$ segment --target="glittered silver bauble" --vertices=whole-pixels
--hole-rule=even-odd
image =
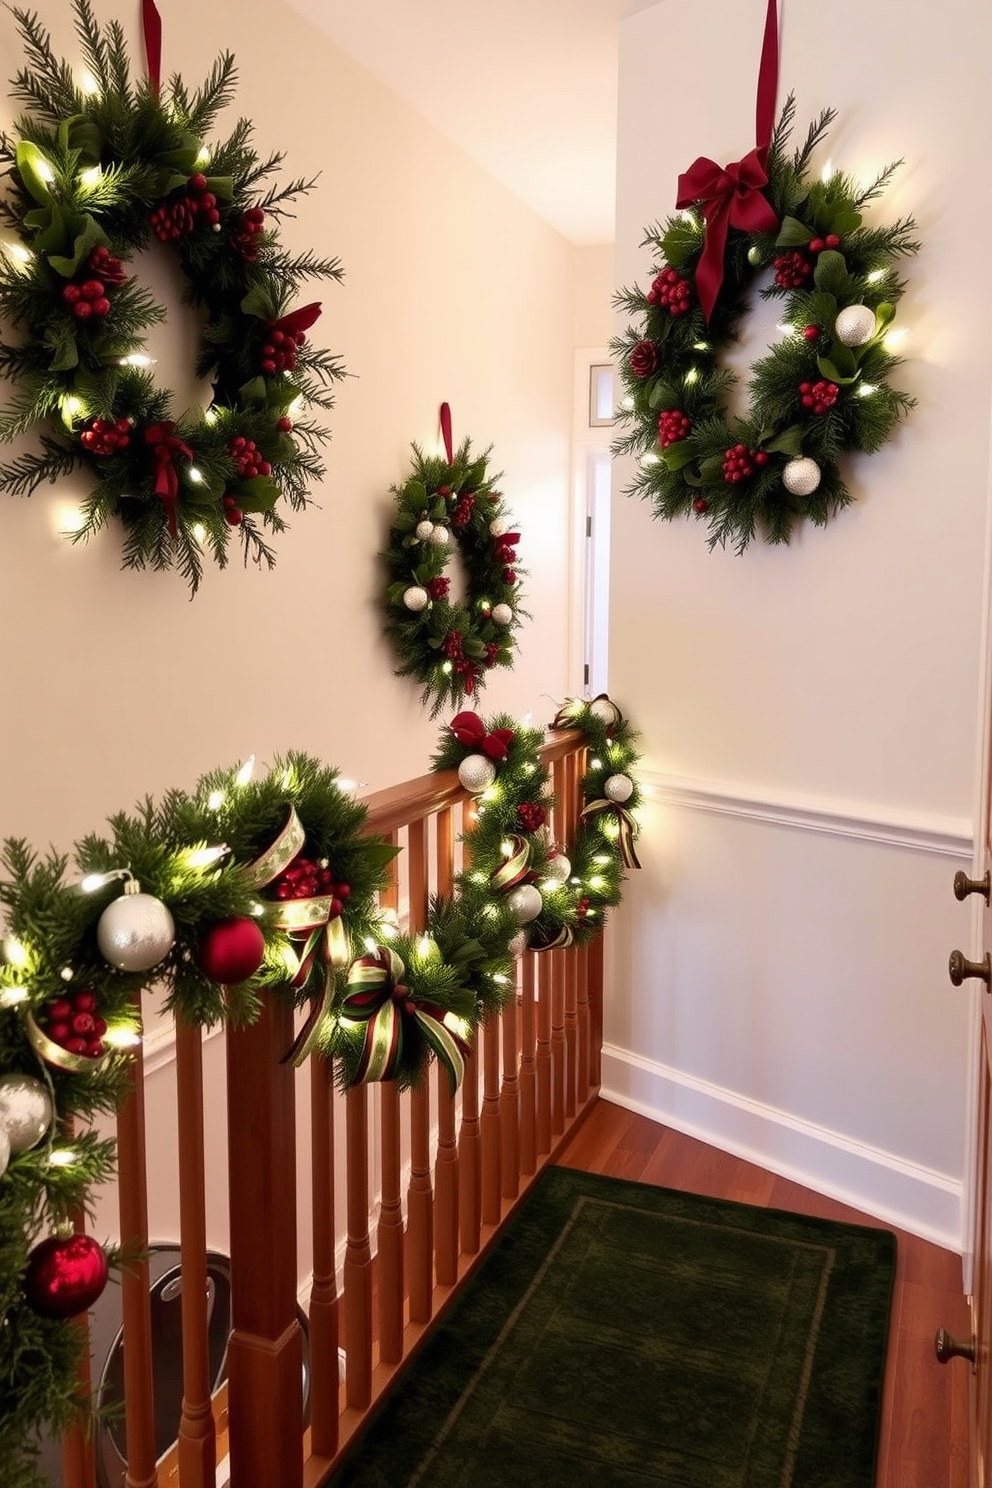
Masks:
[[[415,536],[422,541],[427,541],[431,538],[434,531],[434,524],[430,521],[425,519],[418,523],[415,529]]]
[[[28,1074],[11,1073],[0,1077],[0,1132],[3,1132],[9,1145],[10,1155],[16,1156],[30,1149],[42,1140],[52,1121],[53,1108],[48,1089],[42,1081]]]
[[[450,535],[448,529],[441,525],[434,526],[429,541],[434,545],[438,547],[447,547]]]
[[[506,534],[510,529],[510,523],[503,518],[497,518],[490,522],[489,527],[489,533],[494,537],[500,537]]]
[[[611,801],[619,804],[627,801],[632,794],[635,786],[629,777],[621,772],[608,777],[604,784],[604,795]]]
[[[607,727],[615,726],[620,720],[620,711],[610,699],[604,696],[593,699],[589,706],[590,715],[600,723]]]
[[[147,971],[157,965],[170,952],[175,940],[175,927],[172,915],[166,905],[152,895],[139,892],[121,895],[104,910],[97,925],[97,940],[100,951],[108,962],[120,970],[131,972]]]
[[[508,904],[512,913],[519,924],[525,924],[537,918],[543,909],[543,899],[539,890],[534,885],[525,883],[515,888],[508,896]]]
[[[794,495],[807,496],[813,493],[819,485],[821,473],[819,467],[815,461],[807,457],[800,457],[788,461],[783,470],[782,480],[787,490]]]
[[[416,613],[422,611],[427,605],[429,598],[427,590],[419,586],[411,586],[404,591],[403,598],[403,604],[409,610]]]
[[[841,309],[836,318],[834,328],[835,335],[845,346],[853,347],[865,345],[874,336],[876,325],[876,315],[874,310],[862,304],[857,304]]]
[[[9,1140],[4,1130],[0,1127],[0,1177],[2,1177],[9,1163],[11,1152]],[[0,1325],[3,1321],[2,1315],[0,1315]]]
[[[512,938],[508,945],[509,954],[516,958],[522,955],[528,949],[528,942],[525,930],[519,930]]]
[[[563,883],[568,881],[572,871],[570,860],[562,853],[558,853],[548,859],[547,868],[547,876],[555,881]]]
[[[513,617],[513,612],[511,607],[504,603],[498,603],[492,608],[491,617],[494,623],[501,625],[508,625],[511,621]]]
[[[479,794],[487,789],[495,781],[497,771],[494,764],[486,755],[472,754],[463,759],[458,768],[458,776],[462,786],[472,794]]]

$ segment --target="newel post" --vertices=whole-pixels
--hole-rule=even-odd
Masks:
[[[260,1018],[250,1027],[227,1031],[228,1131],[233,1330],[228,1349],[230,1446],[232,1481],[242,1488],[303,1488],[302,1336],[297,1317],[296,1184],[294,1066],[280,1062],[294,1038],[293,1010],[288,1000],[266,994]]]

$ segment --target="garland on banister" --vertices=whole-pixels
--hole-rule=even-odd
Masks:
[[[283,503],[302,511],[325,471],[320,451],[328,432],[307,410],[333,407],[332,384],[344,375],[340,360],[307,340],[321,304],[294,305],[295,294],[312,279],[341,279],[340,263],[308,250],[292,254],[279,241],[278,224],[316,182],[302,177],[280,187],[269,179],[282,163],[282,153],[258,156],[246,118],[221,142],[206,142],[218,114],[232,99],[236,80],[235,59],[226,52],[193,94],[176,74],[162,85],[152,34],[159,20],[154,5],[144,0],[150,76],[133,83],[123,33],[117,20],[100,28],[88,0],[71,0],[87,86],[57,55],[36,13],[13,10],[27,61],[11,82],[13,97],[27,109],[0,143],[8,193],[0,202],[0,218],[15,239],[0,253],[0,318],[13,332],[0,341],[0,372],[15,385],[16,398],[0,416],[0,440],[10,442],[41,425],[40,445],[0,467],[0,489],[22,497],[81,468],[92,482],[73,541],[89,538],[114,520],[124,528],[124,566],[178,569],[196,592],[206,552],[223,568],[232,536],[239,534],[245,559],[275,565],[267,534],[284,530]],[[156,239],[173,253],[197,327],[196,376],[210,380],[209,407],[182,411],[148,369],[147,337],[167,315],[133,277],[132,263]]]

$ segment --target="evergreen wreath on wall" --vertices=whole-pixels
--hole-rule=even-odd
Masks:
[[[866,226],[863,212],[885,189],[901,161],[886,166],[867,187],[841,172],[811,180],[811,158],[836,114],[824,110],[793,154],[788,149],[796,108],[791,94],[772,130],[778,58],[775,0],[769,0],[758,100],[758,146],[745,159],[723,168],[701,157],[679,178],[678,213],[648,230],[644,242],[655,254],[650,289],[625,288],[615,301],[634,321],[612,345],[625,395],[616,416],[628,430],[613,443],[614,454],[635,456],[639,464],[624,493],[649,500],[656,516],[667,520],[694,515],[708,524],[710,547],[729,543],[741,553],[758,533],[771,543],[787,542],[796,524],[806,519],[820,526],[853,500],[840,465],[844,454],[877,452],[915,401],[887,381],[901,360],[893,349],[892,323],[903,288],[898,261],[918,251],[913,218],[901,217],[888,226]],[[773,277],[760,296],[782,301],[783,338],[750,368],[746,415],[729,417],[724,405],[734,375],[720,365],[720,353],[734,341],[749,291],[764,270]]]
[[[468,439],[453,450],[449,406],[440,407],[445,457],[427,455],[414,444],[412,470],[402,485],[394,488],[395,506],[383,559],[387,576],[384,598],[385,630],[397,657],[397,675],[414,677],[422,686],[421,703],[430,703],[431,718],[481,691],[489,671],[496,667],[512,668],[520,610],[518,537],[497,486],[500,477],[489,470],[489,451],[475,455]],[[465,602],[452,600],[446,568],[454,545],[466,574]]]
[[[160,24],[154,3],[143,0],[149,77],[132,83],[123,32],[116,20],[100,28],[88,0],[71,0],[88,87],[79,84],[33,12],[13,10],[27,60],[12,82],[12,96],[27,109],[0,145],[8,192],[0,201],[0,218],[17,240],[0,255],[0,317],[10,331],[0,343],[0,371],[15,385],[15,399],[0,416],[0,440],[10,442],[41,425],[40,446],[0,467],[0,489],[22,497],[81,468],[93,481],[74,540],[87,539],[116,519],[124,527],[124,566],[178,569],[196,592],[206,551],[223,568],[233,533],[239,534],[245,559],[275,565],[269,534],[285,530],[284,504],[301,511],[325,472],[320,451],[329,434],[308,410],[331,408],[333,383],[345,374],[338,358],[311,344],[306,335],[320,314],[320,304],[292,305],[298,289],[312,279],[341,279],[340,263],[308,250],[294,254],[279,243],[278,223],[315,180],[269,183],[284,157],[257,155],[250,120],[241,119],[226,140],[208,145],[206,137],[235,91],[235,59],[226,52],[203,84],[192,95],[177,74],[160,86]],[[185,299],[200,326],[195,375],[211,380],[208,408],[176,411],[173,396],[147,369],[146,337],[167,315],[130,273],[132,259],[157,239],[173,254],[186,286]]]

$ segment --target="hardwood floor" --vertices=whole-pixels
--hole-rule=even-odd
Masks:
[[[933,1337],[939,1324],[960,1338],[971,1332],[967,1303],[963,1295],[960,1256],[897,1229],[897,1269],[884,1394],[877,1488],[968,1488],[968,1454],[967,1437],[969,1364],[958,1358],[941,1367],[934,1356]],[[584,1170],[747,1203],[817,1215],[824,1218],[890,1228],[878,1220],[605,1101],[601,1101],[558,1155],[555,1161]]]

